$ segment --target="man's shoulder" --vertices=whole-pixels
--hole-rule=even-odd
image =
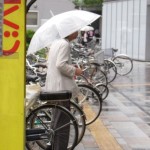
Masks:
[[[64,45],[69,44],[68,41],[67,41],[64,39],[59,39],[55,41],[55,43],[59,44],[58,43],[62,44],[66,44]]]
[[[70,47],[68,46],[70,45],[68,41],[64,39],[60,39],[59,43],[61,43],[59,44],[66,47]]]

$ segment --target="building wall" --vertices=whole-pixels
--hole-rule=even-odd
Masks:
[[[146,60],[150,60],[150,3],[148,3],[147,7],[148,5],[147,10],[147,25],[146,38]]]
[[[71,0],[37,0],[31,7],[29,11],[37,11],[38,13],[38,25],[36,26],[27,26],[28,29],[32,29],[35,30],[48,19],[52,17],[52,15],[56,15],[63,12],[73,10],[75,9],[75,7]]]
[[[122,53],[126,54],[135,59],[140,60],[150,60],[150,55],[146,55],[149,54],[148,46],[150,48],[149,41],[147,45],[147,41],[146,37],[150,37],[148,32],[147,31],[148,24],[147,20],[148,18],[147,14],[149,14],[149,7],[147,7],[147,0],[105,0],[103,7],[102,16],[102,47],[103,49],[110,48],[115,48],[120,49],[118,53]],[[149,21],[150,23],[150,18]]]

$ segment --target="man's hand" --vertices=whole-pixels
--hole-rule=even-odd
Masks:
[[[76,67],[75,75],[77,75],[77,76],[81,75],[83,71],[81,70],[83,69],[77,68]]]

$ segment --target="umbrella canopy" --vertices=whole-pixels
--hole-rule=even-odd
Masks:
[[[30,43],[28,51],[28,54],[34,53],[37,51],[50,45],[54,40],[67,37],[69,35],[79,30],[83,27],[89,24],[90,24],[100,17],[100,15],[86,11],[80,10],[72,10],[74,11],[70,11],[62,13],[52,17],[37,30],[34,35]]]
[[[93,31],[95,29],[91,26],[86,26],[82,28],[81,27],[80,31]]]

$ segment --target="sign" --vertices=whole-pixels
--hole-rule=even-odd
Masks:
[[[3,36],[2,43],[2,55],[0,55],[0,121],[1,119],[0,126],[0,150],[25,150],[24,139],[25,141],[24,131],[25,119],[24,114],[25,82],[24,84],[25,78],[25,0],[4,0],[3,7],[4,8],[3,15],[3,31],[2,38]]]
[[[4,8],[7,8],[4,11],[4,16],[3,20],[4,28],[4,39],[3,37],[4,43],[3,55],[11,55],[15,53],[16,52],[18,52],[20,45],[20,40],[22,40],[22,39],[19,34],[20,32],[21,34],[21,30],[20,27],[22,24],[22,20],[19,19],[18,17],[19,17],[20,15],[20,19],[22,17],[20,13],[19,15],[21,2],[20,0],[4,0],[4,6],[7,5],[9,6]],[[11,40],[9,41],[13,44],[10,45],[6,44],[5,43],[7,43],[7,40]],[[18,19],[17,21],[17,17]]]

